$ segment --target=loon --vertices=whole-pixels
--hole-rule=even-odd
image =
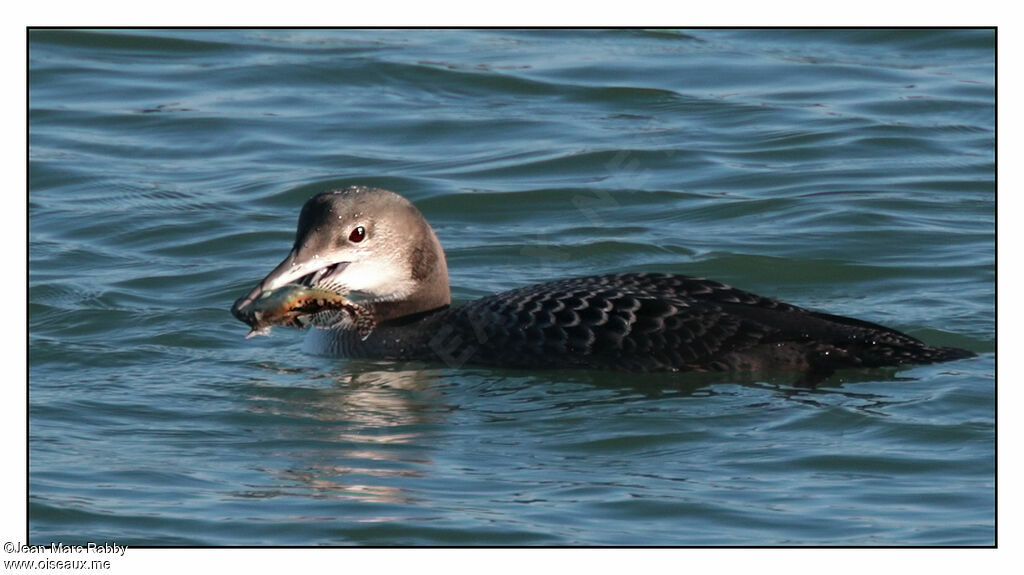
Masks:
[[[446,258],[439,239],[420,211],[404,197],[384,189],[354,186],[314,195],[301,209],[294,244],[288,256],[247,295],[236,300],[231,311],[236,318],[248,322],[254,301],[263,293],[288,285],[327,287],[348,295],[371,314],[375,326],[368,334],[343,315],[332,326],[310,330],[306,344],[313,353],[342,357],[443,362],[455,368],[464,364],[514,368],[575,368],[640,372],[661,371],[737,371],[782,370],[830,374],[839,368],[866,368],[942,362],[974,356],[970,351],[949,347],[933,347],[898,331],[866,321],[813,311],[706,279],[662,273],[626,273],[562,279],[503,292],[452,307]]]

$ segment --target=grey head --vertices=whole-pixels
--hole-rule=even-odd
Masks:
[[[246,296],[236,301],[232,309],[236,316],[264,291],[295,283],[318,287],[326,287],[350,294],[350,298],[370,307],[379,322],[441,307],[451,303],[446,261],[442,247],[434,232],[419,210],[402,196],[383,189],[354,186],[322,193],[308,200],[301,210],[294,244],[288,256]]]

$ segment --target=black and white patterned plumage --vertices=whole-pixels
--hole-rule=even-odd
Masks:
[[[412,322],[387,322],[366,340],[350,341],[347,355],[404,359],[437,360],[506,367],[575,368],[634,371],[749,370],[785,369],[827,371],[847,367],[872,367],[945,361],[974,355],[956,348],[934,347],[892,329],[859,320],[815,312],[709,280],[669,274],[634,273],[583,277],[538,284],[505,292],[428,314]]]

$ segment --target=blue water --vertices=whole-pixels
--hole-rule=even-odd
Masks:
[[[987,30],[700,30],[682,31],[346,30],[50,30],[29,32],[29,542],[111,541],[131,545],[992,545],[995,540],[995,238],[994,32]],[[538,372],[332,359],[303,354],[301,332],[283,329],[251,341],[227,310],[289,250],[299,207],[312,193],[349,184],[381,185],[411,198],[431,221],[447,251],[454,299],[462,301],[541,280],[618,271],[663,271],[705,276],[804,306],[890,325],[933,343],[971,348],[979,357],[947,364],[839,374],[817,389],[797,388],[786,376]]]

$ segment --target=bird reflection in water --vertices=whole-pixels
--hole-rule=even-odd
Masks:
[[[318,374],[317,379],[331,379],[331,385],[310,387],[308,373],[295,374],[304,378],[305,386],[255,387],[249,399],[251,412],[282,417],[276,430],[263,428],[268,462],[280,462],[276,469],[269,464],[262,470],[285,480],[291,487],[278,486],[248,496],[307,495],[315,498],[344,499],[393,503],[408,503],[414,501],[405,490],[388,484],[389,477],[422,477],[432,460],[423,446],[429,443],[426,438],[454,407],[446,405],[436,386],[438,379],[432,371],[418,370],[392,371],[351,369],[339,375]]]

